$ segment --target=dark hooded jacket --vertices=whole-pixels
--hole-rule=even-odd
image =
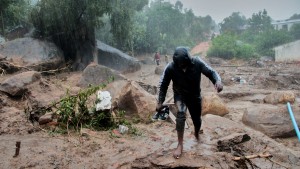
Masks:
[[[169,63],[166,67],[161,77],[159,85],[159,91],[158,102],[163,103],[165,99],[166,93],[171,80],[172,80],[173,84],[174,97],[175,99],[179,97],[182,98],[196,99],[201,97],[201,91],[200,87],[201,79],[201,74],[203,74],[209,78],[214,85],[217,81],[221,81],[219,74],[198,57],[191,57],[187,49],[183,47],[178,47],[175,51],[173,57],[173,62]],[[187,66],[185,73],[179,66],[183,61]]]

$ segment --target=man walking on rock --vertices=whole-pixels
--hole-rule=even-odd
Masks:
[[[173,154],[174,158],[178,159],[181,155],[183,150],[183,144],[184,128],[186,117],[185,113],[188,108],[194,125],[194,134],[196,139],[199,140],[199,133],[201,126],[201,88],[200,90],[201,74],[203,74],[209,78],[214,85],[217,92],[221,92],[223,88],[219,74],[198,57],[191,57],[186,47],[177,47],[173,55],[173,62],[167,65],[161,77],[159,85],[160,89],[159,90],[158,102],[156,108],[158,112],[163,106],[170,81],[172,80],[173,84],[174,101],[177,107],[176,127],[178,140],[178,144],[176,149]]]

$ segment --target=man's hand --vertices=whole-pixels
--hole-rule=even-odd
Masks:
[[[223,90],[223,86],[221,82],[219,81],[218,80],[215,84],[215,89],[216,89],[218,93],[222,91]]]
[[[158,113],[162,108],[162,103],[157,103],[156,110]]]

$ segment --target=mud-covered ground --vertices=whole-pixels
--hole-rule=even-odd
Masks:
[[[221,65],[212,65],[221,75],[224,85],[224,91],[218,95],[223,99],[230,111],[224,118],[210,115],[203,116],[203,132],[200,136],[200,142],[195,141],[192,132],[192,124],[190,119],[187,120],[189,127],[185,130],[183,155],[178,161],[172,157],[172,153],[177,143],[177,138],[174,124],[169,121],[159,121],[147,124],[142,123],[134,124],[138,131],[134,134],[116,135],[113,130],[105,131],[94,131],[88,130],[88,136],[82,136],[78,133],[71,132],[63,135],[58,132],[53,132],[48,128],[43,126],[37,127],[30,123],[24,112],[26,105],[26,98],[12,98],[0,92],[0,100],[4,106],[0,108],[0,168],[6,169],[11,168],[54,168],[58,169],[73,168],[169,168],[287,168],[300,168],[300,144],[296,137],[272,139],[244,125],[241,121],[245,109],[258,106],[263,103],[263,98],[274,91],[283,90],[293,91],[297,97],[293,107],[300,107],[300,80],[300,68],[298,63],[288,64],[268,62],[263,66],[259,66],[254,62],[247,62],[229,61]],[[81,72],[70,72],[52,76],[44,77],[49,85],[56,87],[46,89],[54,93],[64,92],[78,82]],[[152,63],[143,65],[140,71],[124,75],[130,80],[141,81],[147,84],[157,86],[160,76],[154,73],[156,66]],[[229,136],[235,133],[246,133],[251,136],[252,140],[231,150],[222,151],[217,146],[217,142],[221,137]],[[256,158],[249,161],[237,162],[232,160],[232,156],[245,155],[252,155],[267,152],[274,154],[274,158]],[[211,83],[203,76],[202,89],[202,94],[216,93]],[[16,140],[21,142],[20,154],[14,158]],[[42,97],[50,97],[43,94],[43,90],[36,87]],[[1,75],[0,82],[6,79],[9,75]],[[172,95],[170,86],[169,89],[168,95]],[[241,79],[246,80],[241,82],[235,79]],[[162,61],[162,67],[166,64]]]

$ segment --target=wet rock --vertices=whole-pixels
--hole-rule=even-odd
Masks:
[[[64,57],[62,51],[56,47],[57,46],[53,43],[52,43],[31,38],[21,38],[6,42],[0,49],[0,53],[4,56],[7,56],[7,59],[10,59],[13,64],[32,68],[34,70],[53,70],[58,68],[64,65]]]
[[[53,118],[53,114],[51,113],[46,113],[46,114],[41,116],[38,121],[40,125],[46,124],[50,122],[52,122]]]
[[[295,132],[286,107],[284,106],[279,106],[281,107],[270,105],[263,105],[261,106],[257,106],[253,108],[248,108],[247,110],[243,115],[242,119],[243,123],[247,125],[256,130],[260,131],[265,134],[272,138],[283,137],[289,137],[294,136],[297,134]],[[299,115],[297,115],[296,119],[300,120],[300,119]]]
[[[101,85],[102,83],[106,83],[109,79],[113,78],[115,80],[122,80],[126,78],[118,72],[110,69],[110,68],[100,65],[93,63],[92,63],[86,67],[83,72],[82,76],[77,85],[80,87],[87,87],[90,85]]]
[[[278,92],[274,92],[268,95],[264,98],[264,102],[270,104],[286,104],[288,102],[294,103],[295,102],[295,98],[296,98],[294,93],[291,91],[282,91]]]
[[[139,61],[137,59],[130,56],[117,49],[103,43],[99,41],[97,41],[98,56],[99,64],[109,67],[120,72],[125,73],[135,72],[141,69],[141,65]]]
[[[112,102],[118,95],[119,97],[119,95],[123,88],[128,82],[127,80],[118,80],[114,81],[110,83],[104,88],[103,89],[103,90],[111,92],[110,93],[112,98]]]
[[[24,94],[25,93],[27,89],[27,85],[29,85],[41,79],[41,76],[39,72],[33,71],[29,71],[27,72],[21,73],[13,76],[3,81],[0,85],[0,90],[13,96],[20,96]]]
[[[150,94],[146,91],[137,83],[132,81],[133,82],[128,82],[126,86],[123,87],[122,91],[115,101],[114,105],[115,105],[121,110],[125,110],[126,114],[132,116],[136,116],[146,122],[150,120],[150,116],[155,112],[156,102],[155,96],[154,96]]]
[[[227,107],[220,97],[215,94],[211,94],[213,95],[206,95],[202,96],[202,115],[211,114],[217,115],[219,116],[223,116],[229,113],[229,111]]]

